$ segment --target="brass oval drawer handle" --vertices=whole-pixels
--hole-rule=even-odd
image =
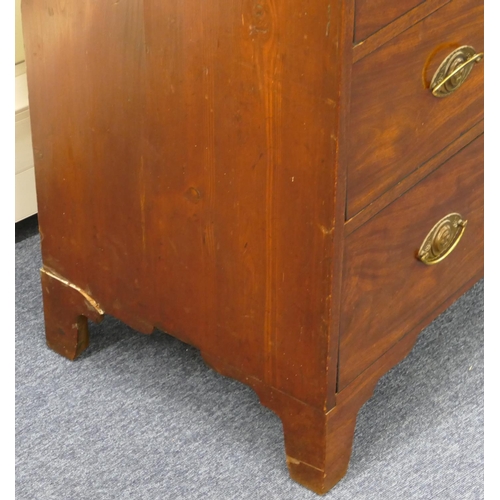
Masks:
[[[452,52],[441,64],[437,70],[430,84],[430,89],[435,97],[445,97],[449,95],[459,88],[465,81],[471,72],[474,64],[480,62],[484,57],[484,53],[477,53],[473,47],[469,46],[462,46]]]
[[[455,248],[462,237],[466,227],[467,223],[459,213],[452,213],[440,220],[431,230],[426,237],[418,252],[417,257],[420,261],[427,265],[433,265],[438,263],[445,259]]]

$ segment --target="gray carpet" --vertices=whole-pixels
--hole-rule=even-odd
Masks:
[[[145,337],[108,316],[100,325],[91,325],[91,346],[77,362],[70,362],[45,347],[39,270],[41,263],[35,219],[16,226],[16,498],[24,500],[133,499],[161,500],[298,499],[303,500],[320,498],[289,479],[285,463],[282,429],[279,418],[259,404],[257,397],[248,387],[214,373],[206,366],[196,350],[161,332]],[[379,382],[373,398],[362,408],[358,419],[352,457],[347,475],[325,498],[338,500],[369,499],[399,499],[483,499],[483,285],[481,281],[423,332],[411,354]]]

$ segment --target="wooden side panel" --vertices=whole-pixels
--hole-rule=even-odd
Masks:
[[[355,0],[356,4],[355,31],[355,43],[367,38],[374,33],[413,8],[425,2],[425,0]]]
[[[421,323],[452,294],[481,273],[483,266],[483,158],[484,136],[481,136],[421,182],[410,191],[388,206],[375,217],[348,236],[345,249],[339,378],[339,388],[343,389],[416,325]],[[440,219],[453,212],[459,212],[469,222],[460,243],[445,260],[433,266],[426,266],[415,257],[427,234]]]
[[[330,340],[335,209],[345,202],[335,197],[336,160],[338,151],[340,62],[345,44],[339,40],[347,2],[292,0],[213,0],[63,2],[56,0],[24,0],[23,7],[39,201],[44,265],[96,298],[105,311],[144,333],[158,327],[208,352],[229,360],[237,368],[315,406],[325,406],[327,370]]]
[[[351,119],[351,129],[347,183],[348,201],[347,215],[349,219],[436,154],[483,118],[483,95],[484,67],[483,63],[476,64],[469,77],[461,87],[448,97],[435,98],[429,89],[431,80],[440,63],[455,49],[464,45],[471,45],[479,52],[484,51],[483,30],[483,3],[475,0],[454,0],[355,64],[352,78]]]

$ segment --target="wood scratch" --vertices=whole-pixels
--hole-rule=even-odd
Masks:
[[[330,235],[334,232],[335,227],[334,226],[330,229],[329,229],[324,226],[320,224],[319,226],[322,232],[325,236]]]
[[[104,313],[103,309],[100,306],[89,294],[82,289],[60,276],[43,268],[39,271],[45,274],[50,277],[79,292],[85,299],[87,303],[91,305],[99,315],[103,315]]]
[[[323,472],[323,470],[308,463],[294,458],[287,455],[286,458],[287,463],[289,464],[298,465],[302,464],[306,465],[306,466],[322,472]]]
[[[331,19],[331,4],[328,4],[327,20],[326,31],[326,37],[328,37],[329,36]]]
[[[142,243],[142,248],[145,255],[146,252],[146,216],[145,212],[146,194],[145,184],[144,177],[144,159],[142,154],[141,156],[141,161],[139,173],[140,202],[141,221]]]

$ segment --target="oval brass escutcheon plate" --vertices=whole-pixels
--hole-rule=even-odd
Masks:
[[[485,54],[475,52],[477,51],[471,46],[461,46],[446,57],[437,70],[430,84],[430,89],[435,97],[446,97],[455,91],[465,82],[472,70],[475,63],[481,62]]]
[[[418,252],[417,257],[420,261],[427,265],[432,265],[442,261],[454,250],[461,238],[464,232],[467,222],[459,213],[452,213],[440,220],[431,230],[426,237]]]

